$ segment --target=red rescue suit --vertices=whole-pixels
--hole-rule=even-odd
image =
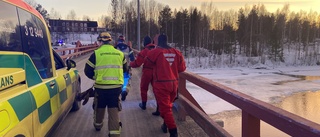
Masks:
[[[158,47],[148,52],[147,56],[147,60],[151,62],[153,67],[153,88],[159,108],[160,114],[168,128],[168,129],[172,129],[176,128],[176,126],[173,115],[172,108],[173,102],[177,95],[179,73],[185,71],[186,69],[185,62],[181,52],[173,48],[167,48],[159,47],[158,45]]]
[[[136,60],[135,60],[129,63],[132,68],[136,68],[139,67],[143,64],[142,74],[141,81],[140,85],[141,95],[142,102],[147,102],[147,93],[150,82],[152,85],[152,64],[149,63],[152,63],[146,60],[145,59],[145,58],[150,50],[154,49],[156,45],[154,44],[147,44],[142,51],[138,53]]]
[[[149,63],[152,63],[146,60],[145,59],[145,58],[150,50],[154,49],[157,46],[154,44],[147,44],[144,49],[137,55],[137,59],[131,62],[130,63],[130,67],[135,68],[139,67],[143,64],[141,80],[140,86],[141,96],[142,102],[147,102],[148,98],[148,92],[149,84],[151,83],[152,86],[152,64]]]

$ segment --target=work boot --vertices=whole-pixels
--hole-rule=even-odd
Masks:
[[[139,107],[144,110],[146,110],[146,102],[141,102],[143,103],[139,103]]]
[[[169,129],[170,137],[178,137],[177,128],[173,128],[175,129]]]
[[[160,116],[160,113],[157,109],[156,111],[151,114],[155,116]]]
[[[97,131],[100,131],[102,129],[100,128],[95,127],[96,132]]]
[[[165,133],[169,132],[167,131],[168,129],[167,130],[167,126],[164,122],[161,126],[162,131]]]
[[[94,123],[94,126],[96,131],[100,131],[103,125],[104,124],[98,124]]]
[[[120,129],[121,131],[122,126],[122,122],[119,122]]]
[[[124,90],[121,94],[121,100],[124,101],[126,100],[127,92],[125,91]]]
[[[158,105],[156,111],[151,114],[155,116],[160,116],[159,108]]]

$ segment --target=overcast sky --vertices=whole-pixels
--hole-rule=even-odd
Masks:
[[[154,0],[161,4],[169,5],[173,9],[175,8],[180,9],[181,7],[185,8],[189,8],[191,5],[194,6],[200,7],[202,2],[208,2],[212,1],[216,7],[220,10],[238,9],[245,6],[245,4],[251,5],[255,4],[262,3],[266,6],[268,11],[273,12],[278,8],[282,8],[285,3],[290,3],[290,11],[298,11],[301,9],[309,12],[310,9],[320,12],[320,0]],[[62,18],[66,18],[67,14],[73,9],[76,13],[78,18],[82,18],[84,14],[85,15],[89,16],[95,20],[102,15],[110,15],[110,11],[111,5],[110,7],[111,0],[34,0],[43,6],[50,13],[51,9],[53,8],[61,14]]]

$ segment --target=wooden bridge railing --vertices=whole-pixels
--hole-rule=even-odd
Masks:
[[[220,137],[228,137],[232,136],[219,125],[214,120],[209,117],[189,92],[186,87],[186,82],[188,81],[217,96],[242,110],[242,123],[241,127],[242,131],[242,137],[259,137],[261,132],[260,129],[260,122],[261,120],[291,136],[295,136],[316,137],[320,137],[320,125],[316,123],[279,108],[265,102],[259,100],[235,90],[222,85],[216,82],[211,81],[211,80],[190,72],[184,72],[179,74],[179,99],[175,102],[175,106],[178,111],[178,119],[183,121],[186,120],[186,116],[189,115],[209,136]],[[134,49],[133,49],[134,53],[138,55],[139,51]]]
[[[77,42],[75,48],[66,48],[56,49],[54,50],[58,53],[60,53],[61,58],[65,60],[65,59],[80,56],[78,55],[82,55],[90,52],[93,51],[99,47],[96,43],[87,45],[83,45],[79,42]]]
[[[232,136],[222,128],[215,123],[202,109],[186,88],[186,80],[196,85],[230,103],[242,110],[242,137],[260,137],[260,120],[261,120],[282,131],[292,136],[319,137],[320,135],[320,125],[311,121],[274,106],[265,102],[259,100],[235,90],[227,87],[203,77],[193,73],[189,72],[180,73],[179,82],[179,99],[175,102],[178,110],[178,116],[179,120],[185,120],[187,115],[194,119],[195,122],[210,136]]]

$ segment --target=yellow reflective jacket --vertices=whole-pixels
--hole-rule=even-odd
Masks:
[[[95,51],[96,61],[94,69],[94,73],[95,83],[99,85],[106,85],[104,84],[113,85],[121,85],[124,83],[123,78],[123,64],[125,63],[124,54],[120,51],[116,49],[111,45],[102,45],[101,47],[96,50]]]

